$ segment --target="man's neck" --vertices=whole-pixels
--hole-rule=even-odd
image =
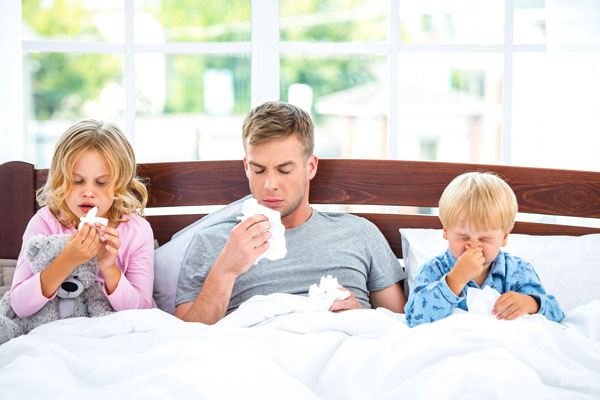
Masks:
[[[281,221],[284,226],[286,230],[289,229],[295,228],[303,224],[309,220],[312,215],[313,210],[310,204],[306,203],[297,208],[294,212],[284,218],[283,217]]]

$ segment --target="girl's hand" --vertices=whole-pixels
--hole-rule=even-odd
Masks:
[[[65,245],[60,255],[66,264],[72,265],[74,270],[78,266],[88,261],[95,256],[100,248],[100,240],[97,231],[88,224],[84,224],[82,228],[71,235],[70,239]]]
[[[513,320],[524,314],[534,314],[538,312],[539,306],[536,300],[530,296],[517,293],[512,290],[501,295],[497,300],[491,313],[495,315],[497,319]]]
[[[115,228],[109,227],[96,223],[95,226],[101,230],[103,242],[102,242],[97,255],[98,259],[99,268],[105,276],[113,266],[117,268],[115,264],[121,244],[119,233]]]

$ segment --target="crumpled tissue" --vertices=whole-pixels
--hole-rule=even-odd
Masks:
[[[108,219],[101,217],[96,217],[98,209],[97,207],[94,207],[90,210],[89,210],[85,217],[80,217],[80,223],[78,227],[79,231],[85,222],[86,223],[95,228],[102,237],[102,233],[99,229],[94,226],[96,222],[101,224],[107,227]]]
[[[330,274],[325,277],[321,277],[319,285],[314,284],[310,285],[308,296],[309,303],[319,310],[322,311],[328,311],[332,304],[336,300],[343,300],[350,296],[349,292],[344,290],[340,290],[340,286],[336,278],[333,278]]]
[[[492,312],[495,303],[500,296],[499,292],[488,286],[486,286],[482,289],[472,287],[468,287],[467,292],[467,303],[468,311],[472,313],[482,314],[490,316],[494,316]]]
[[[269,249],[257,258],[254,264],[257,264],[261,259],[266,258],[270,260],[276,260],[284,258],[287,252],[285,234],[285,227],[282,225],[281,220],[280,213],[267,207],[261,205],[253,198],[245,200],[242,206],[242,210],[243,216],[238,217],[239,220],[243,221],[252,216],[258,214],[262,214],[267,217],[271,225],[270,231],[273,236],[268,240],[269,244]]]

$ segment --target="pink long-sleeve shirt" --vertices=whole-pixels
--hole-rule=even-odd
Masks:
[[[117,228],[121,242],[121,246],[115,263],[122,273],[117,286],[112,294],[107,294],[102,273],[98,274],[97,281],[102,283],[106,296],[114,309],[118,311],[129,309],[141,309],[157,307],[152,297],[154,274],[154,244],[153,233],[149,223],[143,218],[137,215],[132,214],[122,217],[130,221],[120,223]],[[11,305],[16,314],[22,318],[28,317],[38,311],[50,300],[56,296],[56,291],[51,298],[46,298],[42,293],[40,277],[40,273],[33,274],[30,265],[24,258],[24,251],[25,245],[31,237],[38,235],[71,234],[75,232],[74,228],[67,228],[62,225],[51,212],[48,207],[42,207],[29,222],[23,237],[23,245],[18,259],[11,290]]]

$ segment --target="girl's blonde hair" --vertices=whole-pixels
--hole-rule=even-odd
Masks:
[[[444,227],[452,227],[461,222],[472,223],[478,228],[497,229],[499,228],[508,233],[513,227],[518,207],[515,194],[507,183],[496,175],[488,172],[469,172],[454,178],[444,191],[439,202],[439,217]]]
[[[73,168],[79,157],[88,150],[95,150],[103,157],[109,166],[111,175],[107,187],[112,188],[114,193],[113,202],[105,217],[112,221],[121,221],[124,214],[137,214],[141,216],[147,203],[148,195],[147,189],[136,175],[136,161],[132,146],[118,127],[114,124],[90,119],[80,121],[72,126],[63,133],[56,144],[47,180],[44,186],[37,191],[37,201],[42,206],[48,206],[51,211],[64,226],[77,226],[79,218],[70,211],[66,203],[66,198],[74,186]]]

